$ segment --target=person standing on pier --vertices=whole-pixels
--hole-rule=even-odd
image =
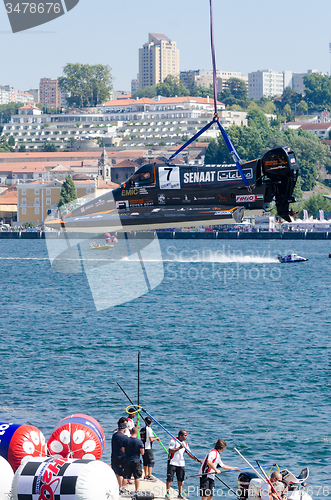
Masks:
[[[169,451],[167,471],[166,489],[166,493],[165,498],[168,499],[170,498],[170,489],[175,473],[176,473],[178,488],[178,499],[184,499],[184,496],[182,494],[182,486],[184,481],[185,473],[185,460],[184,456],[185,450],[187,453],[189,457],[199,462],[199,460],[188,452],[191,451],[186,441],[187,437],[187,432],[183,429],[179,431],[177,441],[173,437],[169,444]],[[178,443],[179,440],[181,444]]]
[[[221,471],[217,468],[218,466],[226,470],[234,470],[238,468],[236,467],[228,466],[223,463],[221,459],[220,453],[225,450],[227,444],[225,440],[220,439],[215,443],[215,447],[208,453],[203,462],[200,471],[201,476],[200,481],[200,494],[202,498],[201,500],[211,500],[214,494],[214,490],[215,482],[214,483],[215,474],[219,474]]]
[[[129,480],[133,474],[135,485],[135,491],[139,490],[139,481],[142,476],[142,464],[140,459],[140,455],[143,456],[144,454],[144,446],[142,441],[137,438],[138,434],[138,427],[133,427],[131,430],[131,437],[126,439],[125,448],[125,469],[124,478]]]

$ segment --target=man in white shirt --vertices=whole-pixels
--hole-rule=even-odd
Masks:
[[[270,481],[272,484],[273,488],[271,487],[269,483],[267,482],[261,486],[260,494],[261,500],[271,500],[276,499],[278,494],[278,498],[284,498],[285,489],[285,485],[282,481],[282,475],[279,471],[274,471],[270,477]],[[277,491],[277,496],[274,492],[273,489]]]
[[[228,466],[223,463],[221,459],[220,453],[225,450],[227,443],[221,439],[217,439],[219,440],[215,443],[215,447],[208,453],[203,462],[200,471],[201,476],[200,481],[200,494],[203,500],[211,500],[213,496],[215,483],[214,481],[215,473],[218,474],[221,472],[217,467],[220,467],[226,470],[234,470],[238,468],[236,467]]]
[[[189,457],[201,463],[199,460],[190,453],[189,454],[190,449],[186,441],[187,437],[187,432],[183,429],[178,432],[178,441],[172,438],[169,444],[169,451],[167,472],[166,489],[166,499],[170,498],[170,489],[175,473],[176,473],[178,488],[178,499],[184,499],[182,492],[182,486],[184,481],[185,473],[185,457],[184,459],[185,448],[188,450],[187,453]],[[181,444],[178,443],[179,440]]]

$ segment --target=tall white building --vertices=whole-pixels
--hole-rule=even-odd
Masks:
[[[140,88],[157,84],[161,82],[169,75],[173,75],[179,77],[179,50],[176,46],[176,42],[172,41],[166,36],[162,34],[149,33],[149,40],[139,51],[139,89]]]
[[[254,72],[248,74],[248,97],[260,100],[263,96],[267,97],[271,97],[278,96],[282,95],[284,88],[284,77],[283,73],[276,72],[269,69],[267,70],[261,70]]]

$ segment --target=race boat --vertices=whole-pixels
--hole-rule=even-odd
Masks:
[[[293,192],[298,175],[298,166],[294,152],[290,147],[280,147],[268,151],[262,158],[242,163],[240,174],[235,164],[221,165],[216,164],[200,166],[169,163],[148,163],[140,167],[124,184],[110,192],[74,208],[70,207],[66,210],[61,207],[61,218],[55,219],[47,218],[45,226],[65,231],[76,232],[99,233],[107,231],[130,231],[202,225],[233,224],[242,222],[245,209],[257,214],[268,208],[274,199],[279,217],[291,221],[292,212],[289,205],[294,202]]]
[[[310,260],[303,257],[301,257],[296,254],[288,254],[288,255],[281,256],[283,255],[278,255],[278,259],[280,263],[289,263],[304,262]]]
[[[114,247],[114,245],[110,245],[106,244],[102,245],[95,242],[91,242],[90,245],[90,250],[108,250]]]
[[[90,242],[90,250],[108,250],[114,247],[114,244],[110,244],[113,243],[118,243],[118,238],[117,240],[116,236],[112,236],[110,233],[106,233],[105,236],[106,241],[105,244],[102,244],[94,242]]]
[[[297,477],[287,469],[281,470],[282,477],[282,481],[274,483],[275,488],[279,496],[286,495],[288,500],[312,500],[312,497],[305,490],[306,484],[309,474],[309,468],[304,468]],[[238,492],[241,500],[260,500],[260,491],[261,487],[266,481],[260,478],[259,475],[252,471],[240,472],[238,479]],[[276,499],[275,493],[272,497]]]

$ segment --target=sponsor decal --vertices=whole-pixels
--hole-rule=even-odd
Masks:
[[[148,194],[148,193],[147,189],[143,187],[144,188],[139,188],[139,194],[142,195]]]
[[[241,180],[241,176],[238,170],[225,170],[221,169],[217,171],[207,171],[189,172],[185,172],[183,179],[184,184],[204,184],[219,182],[223,182],[237,180]],[[245,176],[248,180],[253,178],[253,168],[244,169]]]
[[[227,200],[228,199],[222,196],[223,195],[218,194],[217,196],[217,200],[220,202],[226,202]]]
[[[254,202],[258,200],[263,200],[263,196],[262,194],[256,195],[250,194],[252,195],[237,195],[236,198],[236,202]]]
[[[122,189],[121,196],[132,196],[137,195],[139,194],[139,190],[137,189],[130,189],[128,190],[124,189],[123,191]]]
[[[143,198],[141,199],[134,199],[129,201],[131,207],[148,206],[154,205],[152,200],[144,200]]]
[[[192,201],[190,200],[189,200],[187,195],[185,193],[185,196],[183,202],[184,203],[189,203]]]
[[[116,208],[120,210],[123,209],[128,209],[129,207],[129,202],[128,200],[124,200],[122,201],[116,201]]]
[[[66,459],[56,459],[49,463],[47,462],[42,468],[37,480],[35,488],[35,494],[39,495],[37,500],[54,500],[57,489],[59,492],[59,487],[63,478],[64,477],[58,477],[62,466],[66,463]]]
[[[159,181],[160,189],[180,189],[180,178],[179,167],[169,166],[165,167],[159,167]]]
[[[158,203],[161,204],[165,204],[166,199],[164,194],[159,194],[158,197]]]

